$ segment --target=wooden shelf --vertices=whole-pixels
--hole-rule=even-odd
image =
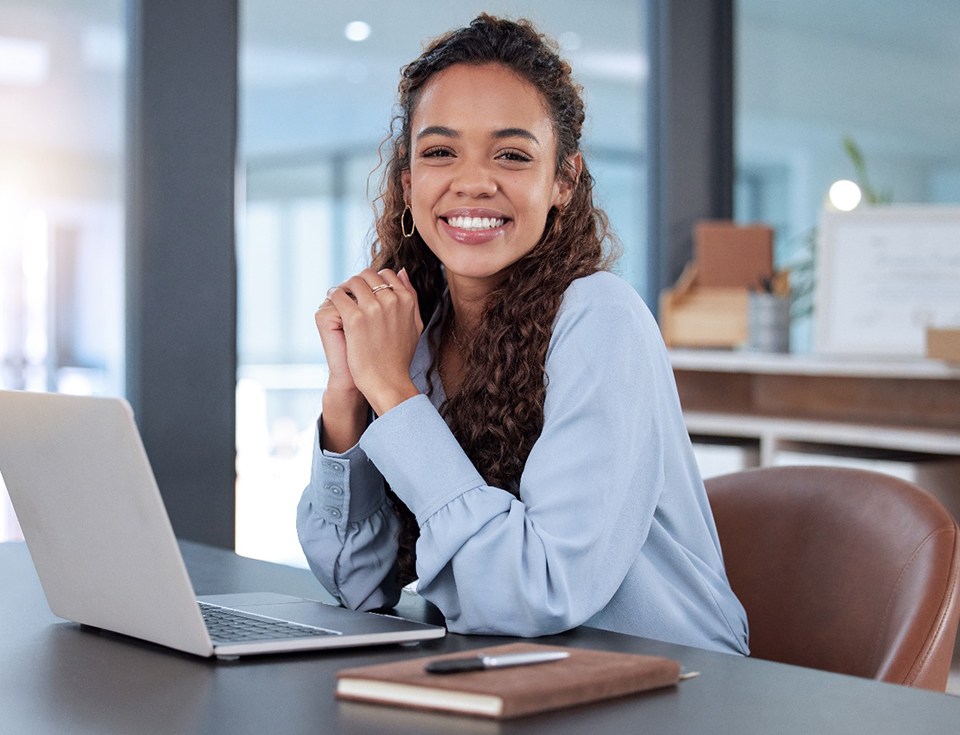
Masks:
[[[812,445],[834,446],[845,451],[852,449],[884,450],[889,452],[943,455],[960,457],[960,431],[947,431],[895,426],[866,425],[847,422],[833,422],[710,412],[685,411],[684,416],[688,431],[693,435],[721,438],[756,440],[760,444],[760,464],[771,464],[778,448],[789,443],[806,443]]]
[[[853,425],[860,427],[901,427],[960,433],[960,368],[932,360],[856,360],[788,355],[764,355],[744,352],[690,351],[670,352],[682,406],[688,412],[775,418]]]
[[[761,354],[723,351],[673,350],[670,354],[689,433],[731,443],[757,442],[760,464],[772,464],[779,449],[804,444],[848,454],[860,451],[865,455],[912,453],[960,458],[960,367],[930,360],[853,360],[829,357]]]
[[[960,380],[960,365],[940,361],[917,358],[871,358],[815,355],[809,354],[774,354],[743,351],[674,349],[670,351],[670,358],[675,370],[722,373],[739,373],[805,376],[932,380]]]

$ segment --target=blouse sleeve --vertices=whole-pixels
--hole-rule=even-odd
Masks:
[[[324,452],[319,446],[319,430],[315,438],[311,479],[302,496],[297,509],[297,529],[300,542],[310,567],[325,589],[343,605],[352,609],[371,610],[395,605],[400,595],[396,572],[398,520],[385,493],[383,477],[358,446],[342,454]]]
[[[426,396],[412,397],[372,423],[359,443],[390,483],[392,489],[415,514],[422,531],[417,547],[418,592],[444,612],[450,631],[528,636],[551,634],[582,624],[607,604],[623,581],[649,531],[663,483],[661,431],[658,425],[658,392],[665,388],[663,372],[666,361],[656,323],[632,288],[629,299],[621,292],[584,299],[566,297],[555,325],[546,361],[548,382],[543,429],[528,458],[520,482],[520,500],[504,490],[486,485]]]

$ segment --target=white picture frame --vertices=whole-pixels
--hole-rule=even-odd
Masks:
[[[817,353],[858,356],[922,357],[925,353],[925,335],[927,326],[960,326],[960,207],[932,205],[890,205],[858,209],[851,212],[823,211],[816,250],[814,301],[814,346]]]

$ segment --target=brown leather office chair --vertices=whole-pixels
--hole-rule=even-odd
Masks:
[[[787,466],[761,468],[710,478],[705,483],[716,520],[729,579],[748,614],[751,654],[755,657],[912,686],[945,691],[960,614],[960,530],[950,513],[932,495],[908,482],[875,472],[844,468]]]

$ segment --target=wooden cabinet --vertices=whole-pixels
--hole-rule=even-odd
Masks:
[[[960,518],[960,367],[930,360],[851,359],[805,355],[782,355],[719,351],[673,350],[670,354],[688,429],[703,461],[704,474],[736,469],[740,466],[800,463],[862,466],[903,476],[935,492]],[[726,450],[728,462],[721,461]]]

